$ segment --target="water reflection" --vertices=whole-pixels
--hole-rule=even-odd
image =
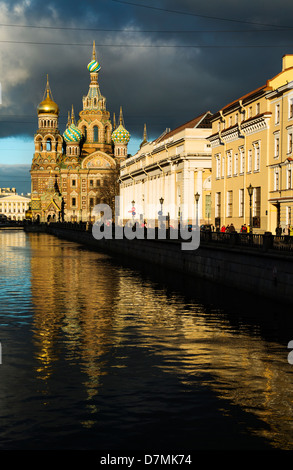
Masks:
[[[23,308],[24,317],[28,315],[27,305],[31,304],[32,360],[37,387],[30,393],[42,396],[42,408],[51,407],[58,411],[58,394],[66,396],[65,403],[84,429],[88,429],[114,422],[119,414],[120,431],[128,429],[140,420],[142,416],[152,417],[152,426],[156,425],[158,418],[151,414],[154,410],[164,416],[191,405],[199,410],[193,415],[188,407],[184,426],[190,426],[193,432],[203,432],[208,425],[207,432],[214,432],[213,427],[216,422],[211,409],[204,411],[210,397],[216,397],[219,415],[238,419],[245,432],[267,440],[273,448],[293,449],[292,419],[293,415],[292,367],[287,360],[287,343],[266,338],[262,331],[263,327],[259,322],[251,323],[251,316],[259,314],[250,310],[250,317],[246,318],[236,309],[229,313],[209,297],[201,297],[194,293],[200,286],[199,281],[189,280],[193,292],[175,289],[167,282],[155,282],[154,275],[144,274],[122,264],[115,263],[106,255],[86,250],[78,245],[43,234],[6,233],[1,239],[1,294],[8,293],[7,283],[14,284],[14,291],[23,283],[20,291],[27,294],[26,300],[20,302],[16,299],[5,314],[12,317]],[[178,403],[183,390],[187,403]],[[174,376],[179,384],[175,387]],[[172,409],[169,404],[172,396]]]

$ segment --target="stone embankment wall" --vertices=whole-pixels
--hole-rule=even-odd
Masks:
[[[180,241],[162,240],[114,240],[95,240],[90,232],[85,231],[69,230],[48,226],[47,231],[59,237],[74,241],[85,245],[92,249],[105,252],[111,255],[122,257],[128,260],[133,259],[157,265],[196,277],[200,277],[233,288],[242,289],[253,294],[287,303],[293,303],[293,256],[287,253],[276,253],[269,250],[264,251],[241,247],[210,245],[203,242],[197,250],[191,251],[182,251]]]

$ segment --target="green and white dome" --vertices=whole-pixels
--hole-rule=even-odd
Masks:
[[[82,132],[72,123],[65,131],[63,135],[65,141],[68,142],[80,142],[80,141],[82,137]]]
[[[88,65],[87,67],[90,73],[96,73],[100,71],[101,67],[101,66],[97,60],[92,60]]]

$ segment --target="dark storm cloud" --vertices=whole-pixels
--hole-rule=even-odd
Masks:
[[[125,124],[132,136],[142,136],[143,126],[147,122],[148,136],[155,137],[167,127],[173,128],[207,110],[216,112],[220,107],[262,84],[281,70],[281,57],[286,53],[293,53],[292,24],[293,9],[291,2],[282,0],[277,3],[271,0],[238,2],[228,0],[221,2],[216,1],[198,2],[193,0],[167,1],[136,0],[137,5],[147,5],[155,9],[112,0],[86,1],[51,1],[45,2],[38,0],[14,1],[0,1],[0,23],[37,26],[37,28],[0,27],[0,40],[20,42],[16,43],[1,42],[0,57],[2,96],[0,136],[25,134],[33,136],[37,126],[36,107],[42,99],[48,72],[54,98],[60,108],[60,130],[64,131],[68,111],[73,103],[76,116],[82,107],[82,96],[88,92],[89,74],[86,67],[91,57],[91,44],[94,39],[97,45],[97,55],[102,67],[99,79],[101,90],[106,97],[108,110],[117,114],[122,104]],[[47,29],[40,26],[54,27],[64,29]],[[94,31],[90,29],[104,29],[104,31]],[[174,13],[179,10],[188,14]]]

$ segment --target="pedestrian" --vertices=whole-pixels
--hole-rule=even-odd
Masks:
[[[226,228],[224,224],[221,228],[221,232],[225,232],[226,230]]]

